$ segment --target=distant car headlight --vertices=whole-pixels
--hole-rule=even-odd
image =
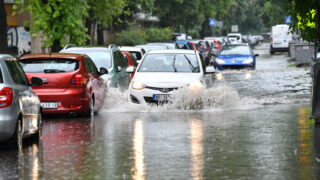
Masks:
[[[249,58],[245,60],[244,59],[243,64],[251,64],[253,62],[253,58]]]
[[[132,84],[132,88],[137,90],[141,90],[145,88],[145,85],[141,82],[137,81],[133,81]]]
[[[220,64],[224,64],[226,62],[224,60],[217,58],[215,59],[216,63]]]
[[[197,81],[193,81],[193,82],[189,84],[189,88],[193,90],[197,90],[203,88],[203,83],[199,80],[195,80]]]

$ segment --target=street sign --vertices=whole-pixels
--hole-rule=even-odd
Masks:
[[[285,19],[285,23],[288,24],[292,23],[292,17],[290,16],[286,16]]]
[[[223,26],[223,21],[217,21],[217,23],[216,23],[218,28],[222,28]]]
[[[231,28],[231,32],[238,32],[238,25],[232,25]]]
[[[216,26],[216,19],[212,18],[210,18],[209,21],[209,26]]]

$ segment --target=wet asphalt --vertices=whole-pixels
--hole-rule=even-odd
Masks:
[[[110,89],[106,105],[93,120],[77,117],[66,117],[60,116],[48,117],[44,119],[42,140],[38,143],[31,141],[25,144],[21,152],[5,148],[0,150],[0,179],[132,179],[136,180],[159,179],[261,179],[320,179],[320,126],[315,126],[310,117],[311,80],[308,66],[296,67],[286,53],[279,53],[272,56],[268,54],[268,44],[263,44],[255,48],[255,53],[259,53],[256,70],[230,70],[218,72],[214,75],[207,76],[208,87],[204,95],[214,99],[215,103],[199,109],[182,109],[177,106],[147,108],[143,106],[139,107],[126,103],[126,93],[120,93]]]

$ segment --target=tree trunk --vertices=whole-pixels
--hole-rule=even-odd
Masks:
[[[99,24],[98,23],[97,32],[97,44],[100,45],[104,45],[104,34],[103,30],[104,30],[102,26]]]
[[[0,53],[7,53],[8,51],[8,47],[7,30],[7,16],[5,8],[5,5],[3,0],[0,0]]]
[[[59,40],[55,40],[51,48],[51,53],[55,53],[59,52],[62,48],[60,44]]]

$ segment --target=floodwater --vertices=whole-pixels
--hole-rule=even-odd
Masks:
[[[108,89],[105,106],[92,121],[80,118],[47,117],[44,122],[43,138],[39,144],[29,143],[20,151],[5,149],[0,149],[0,179],[132,179],[136,180],[159,179],[197,179],[318,179],[320,175],[320,127],[314,125],[309,117],[310,111],[311,81],[308,67],[296,68],[292,62],[288,61],[287,54],[268,55],[268,44],[262,44],[256,48],[255,52],[260,54],[257,60],[257,67],[255,71],[247,70],[235,71],[229,70],[216,73],[207,77],[207,88],[193,93],[183,89],[174,95],[174,102],[160,107],[154,106],[135,105],[127,102],[127,92],[121,92],[115,89]]]

